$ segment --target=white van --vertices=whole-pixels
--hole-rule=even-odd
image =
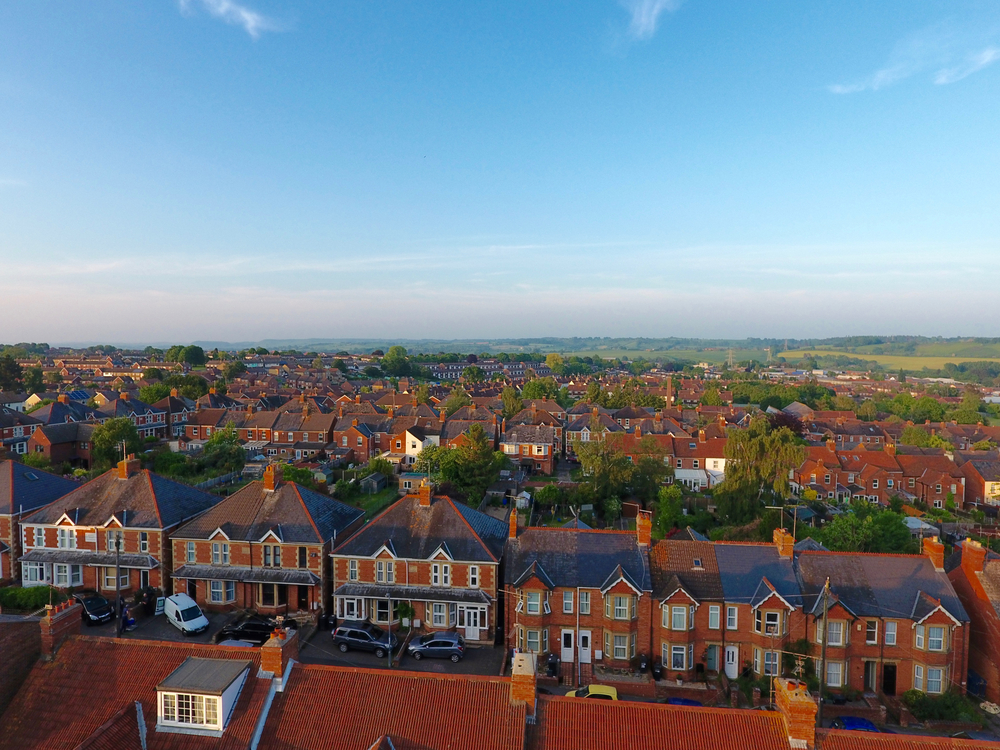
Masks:
[[[210,623],[193,599],[186,594],[181,593],[168,597],[165,602],[164,611],[169,622],[180,630],[184,635],[194,635],[203,632],[208,629]]]

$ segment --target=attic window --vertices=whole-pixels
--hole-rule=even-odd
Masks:
[[[702,559],[696,557],[693,561],[693,567],[698,569],[702,569],[703,567]]]
[[[23,474],[23,477],[29,481],[36,481],[40,478],[37,475],[31,472],[27,472]]]
[[[694,442],[690,442],[689,444],[689,448],[693,449],[697,447],[697,444]]]
[[[228,722],[251,666],[249,661],[189,657],[157,687],[157,731],[208,736],[221,736]]]

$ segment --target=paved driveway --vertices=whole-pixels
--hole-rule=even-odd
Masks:
[[[210,623],[210,627],[203,633],[192,636],[186,636],[177,628],[169,623],[165,615],[137,618],[137,629],[122,634],[122,638],[199,643],[211,643],[213,637],[223,626],[236,617],[236,613],[205,613]],[[82,635],[115,637],[115,621],[97,626],[84,626],[81,630]]]

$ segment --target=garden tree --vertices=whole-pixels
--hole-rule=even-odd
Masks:
[[[523,402],[514,387],[506,386],[501,393],[502,413],[504,420],[509,420],[523,409]]]
[[[561,490],[554,484],[548,484],[538,490],[534,495],[535,502],[544,509],[548,509],[551,514],[554,517],[556,513],[556,508],[562,504],[563,494]]]
[[[469,383],[480,383],[485,382],[485,374],[482,369],[475,365],[471,365],[463,369],[462,376],[465,381]]]
[[[765,500],[782,500],[790,496],[789,472],[801,464],[805,457],[805,449],[799,445],[795,434],[787,427],[772,428],[766,417],[757,417],[752,420],[747,429],[731,432],[725,449],[726,465],[725,479],[716,488],[714,494],[720,515],[730,523],[743,524],[759,516]]]
[[[14,357],[9,354],[0,356],[0,391],[16,391],[20,390],[23,373],[21,365],[17,363]]]
[[[564,368],[564,361],[562,356],[557,353],[553,352],[546,355],[545,362],[548,367],[556,374],[563,374]]]
[[[853,399],[847,396],[838,395],[831,398],[831,404],[834,410],[841,411],[854,411],[857,409],[857,405]]]
[[[208,467],[216,469],[224,473],[228,473],[241,470],[245,463],[245,452],[234,424],[230,423],[214,431],[204,446],[201,458]]]
[[[663,408],[665,404],[663,398],[646,393],[642,381],[636,378],[632,378],[615,387],[611,393],[606,395],[601,404],[607,408],[616,409],[632,406]]]
[[[377,378],[381,377],[382,373],[381,369],[378,366],[370,365],[365,367],[363,371],[365,375],[371,378]]]
[[[421,384],[416,390],[414,394],[418,404],[429,404],[431,400],[430,390],[428,384]]]
[[[663,537],[673,529],[678,528],[683,522],[684,517],[683,508],[683,492],[679,484],[673,484],[667,487],[661,487],[658,492],[653,521],[654,528],[658,536]]]
[[[105,470],[113,466],[122,459],[121,445],[124,441],[124,455],[138,454],[141,449],[142,442],[135,427],[127,417],[112,418],[95,428],[92,435],[91,452],[93,465],[95,469]]]
[[[201,366],[205,364],[207,360],[204,350],[200,346],[194,345],[190,345],[183,348],[180,361],[193,366]]]
[[[231,381],[247,371],[246,365],[241,361],[235,360],[227,363],[222,370],[222,375],[227,381]]]
[[[159,368],[151,367],[146,369],[143,373],[143,379],[148,381],[153,380],[162,380],[164,376],[163,371]]]
[[[342,372],[346,373],[348,370],[347,366],[343,359],[339,358],[335,358],[332,363],[332,367],[341,371]]]
[[[595,380],[593,380],[588,383],[586,393],[584,400],[589,403],[594,404],[603,405],[601,402],[605,394],[599,382]]]
[[[464,389],[457,385],[451,392],[449,396],[444,403],[444,408],[448,417],[460,409],[466,406],[470,406],[473,402]]]
[[[24,390],[29,394],[35,394],[44,392],[45,388],[43,373],[42,367],[31,367],[26,370],[24,374]]]
[[[174,345],[167,350],[164,356],[164,362],[181,362],[183,361],[181,357],[184,349],[184,347],[179,345]]]
[[[312,471],[306,468],[287,465],[282,468],[282,477],[283,481],[292,482],[312,490],[318,490],[320,489]],[[339,481],[336,486],[340,485]]]
[[[911,553],[917,551],[917,547],[901,514],[864,501],[854,501],[851,506],[851,511],[838,516],[817,532],[820,542],[833,551],[893,553]]]
[[[647,435],[636,442],[631,451],[633,458],[633,469],[629,484],[632,494],[647,504],[652,503],[657,497],[662,484],[666,478],[673,475],[673,469],[665,461],[666,452],[659,442],[651,435]]]
[[[990,440],[984,439],[973,444],[970,448],[974,451],[989,451],[994,450],[997,446],[997,444]]]
[[[394,469],[392,464],[384,458],[375,457],[370,459],[366,467],[369,473],[381,473],[386,477],[391,479],[394,474]]]
[[[482,500],[488,487],[499,478],[499,474],[502,469],[509,467],[510,463],[503,453],[493,451],[490,441],[482,426],[476,422],[466,434],[466,439],[461,446],[455,449],[440,448],[431,452],[424,461],[433,469],[435,464],[439,466],[439,476],[442,481],[449,483],[469,501],[477,504]],[[418,470],[420,470],[420,460],[429,449],[423,450],[418,458]]]
[[[710,388],[705,390],[704,394],[700,400],[701,404],[712,406],[723,406],[724,402],[717,388]]]
[[[316,355],[312,362],[312,368],[315,369],[320,370],[324,369],[324,364],[322,358]]]
[[[556,399],[560,389],[558,383],[551,377],[533,379],[525,384],[522,389],[522,398],[527,399]]]
[[[953,449],[952,444],[937,435],[932,435],[926,430],[914,425],[909,425],[902,430],[899,440],[902,444],[925,448],[927,447],[936,448],[943,448],[947,450]]]
[[[779,429],[783,427],[789,429],[796,437],[800,437],[805,433],[805,428],[801,420],[794,415],[784,412],[778,412],[765,415],[772,430]]]
[[[54,384],[58,384],[62,382],[63,378],[60,372],[56,371],[50,371],[44,375],[44,379],[46,383]]]
[[[404,347],[396,345],[389,348],[383,358],[381,363],[382,367],[387,373],[398,377],[410,374],[410,364],[407,351]]]
[[[147,404],[153,404],[162,399],[170,395],[170,386],[163,383],[156,383],[139,389],[139,400]]]
[[[608,440],[600,440],[589,442],[574,441],[573,446],[584,473],[584,484],[588,485],[595,500],[603,504],[611,498],[617,498],[626,491],[632,476],[634,466],[622,450],[618,441]]]
[[[866,421],[874,421],[877,416],[877,410],[875,404],[872,400],[869,399],[862,402],[856,413],[859,419]]]
[[[23,464],[32,468],[53,472],[53,468],[49,459],[43,453],[27,453],[20,457],[20,459]]]

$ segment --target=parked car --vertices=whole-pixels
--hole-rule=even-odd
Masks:
[[[387,652],[395,649],[398,643],[398,638],[393,633],[384,631],[373,624],[361,621],[343,621],[333,632],[333,642],[343,654],[350,650],[362,650],[374,652],[377,657],[381,658],[385,656]]]
[[[835,718],[831,724],[831,728],[857,731],[861,731],[879,733],[879,730],[874,723],[867,719],[859,717],[844,716]]]
[[[567,692],[566,697],[588,698],[592,699],[609,700],[618,700],[617,688],[597,684],[593,684],[576,690]]]
[[[166,598],[164,609],[165,614],[169,622],[176,627],[185,635],[193,635],[201,633],[208,629],[210,623],[193,599],[186,594],[181,593]]]
[[[83,591],[75,594],[72,597],[82,605],[81,615],[84,623],[89,626],[111,621],[115,614],[113,605],[103,596],[94,591]]]
[[[280,624],[277,620],[256,615],[250,615],[222,628],[214,639],[217,643],[229,639],[247,641],[259,646],[267,642],[276,627],[296,627],[295,620],[285,619]]]
[[[407,653],[417,661],[425,657],[434,658],[448,658],[455,663],[459,662],[464,656],[465,642],[463,637],[454,632],[446,631],[425,635],[412,641],[407,648]]]
[[[697,700],[679,697],[671,697],[666,700],[667,705],[698,707],[703,706],[703,703]]]
[[[247,641],[227,639],[225,640],[219,641],[217,645],[244,648],[257,648],[259,644],[252,643]]]

